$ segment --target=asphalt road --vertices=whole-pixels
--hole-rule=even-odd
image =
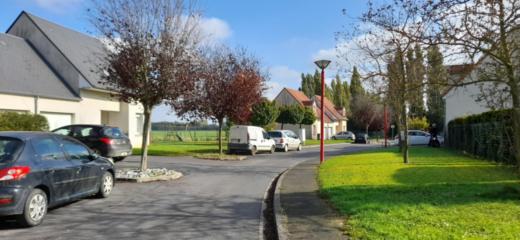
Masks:
[[[137,183],[118,182],[111,196],[107,199],[98,199],[92,198],[79,201],[51,210],[41,226],[33,228],[18,228],[15,223],[4,220],[0,221],[0,239],[54,239],[173,239],[258,239],[263,196],[272,179],[285,170],[305,160],[314,159],[319,162],[319,148],[310,148],[297,152],[266,154],[259,154],[244,161],[230,162],[194,159],[189,157],[170,158],[166,157],[151,157],[149,167],[161,167],[178,170],[185,175],[181,179],[173,181],[136,184]],[[342,144],[342,145],[327,146],[327,156],[362,150],[374,146]],[[138,166],[138,157],[131,157],[116,165],[120,167]]]

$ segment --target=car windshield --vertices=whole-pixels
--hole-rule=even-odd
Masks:
[[[106,136],[113,137],[120,137],[124,136],[120,128],[114,127],[104,128],[104,133]]]
[[[282,133],[281,132],[273,131],[271,132],[269,132],[269,136],[272,138],[280,138],[282,137]]]
[[[0,137],[0,164],[6,163],[12,161],[16,158],[20,151],[23,144],[22,141],[18,140],[19,139],[10,138]]]

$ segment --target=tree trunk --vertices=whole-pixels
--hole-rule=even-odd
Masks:
[[[404,142],[402,142],[402,146],[403,160],[405,164],[408,164],[409,163],[408,154],[409,149],[408,140],[408,122],[407,115],[406,102],[403,106],[402,116],[401,116],[403,124],[404,138],[403,136]]]
[[[147,161],[148,161],[147,157],[148,151],[148,145],[150,134],[151,124],[151,120],[150,122],[151,117],[152,107],[146,106],[144,106],[144,121],[143,130],[142,145],[140,170],[142,171],[146,171],[148,167]]]
[[[222,131],[223,119],[218,119],[219,130],[218,131],[218,136],[219,152],[219,156],[222,156],[223,151],[222,142]]]
[[[517,166],[519,173],[520,171],[520,91],[518,86],[517,85],[515,89],[513,85],[511,88],[511,92],[513,105],[512,112],[513,110],[512,122],[513,120],[513,138],[514,150],[513,154],[517,162]]]
[[[284,123],[281,123],[281,130],[285,129],[284,128]]]

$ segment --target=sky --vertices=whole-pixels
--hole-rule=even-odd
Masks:
[[[313,73],[316,69],[312,61],[318,59],[326,59],[337,60],[335,34],[356,24],[355,17],[359,16],[366,6],[366,0],[326,0],[322,1],[300,0],[258,0],[254,1],[232,0],[198,0],[198,6],[205,17],[201,23],[202,30],[214,40],[228,45],[232,47],[243,47],[260,59],[265,70],[269,72],[271,78],[267,84],[269,88],[264,95],[272,100],[284,87],[297,89],[300,84],[300,73]],[[5,32],[19,14],[23,10],[66,27],[88,34],[94,32],[86,16],[89,0],[2,0],[0,4],[0,29]],[[153,111],[152,121],[173,121],[179,119],[165,106],[159,106]],[[338,68],[335,64],[327,73],[330,78],[335,75]],[[345,8],[347,15],[342,14]]]

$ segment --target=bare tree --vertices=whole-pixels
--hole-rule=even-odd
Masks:
[[[189,92],[184,97],[170,102],[179,115],[194,117],[209,118],[218,122],[219,128],[218,140],[219,148],[219,154],[222,154],[222,130],[225,119],[240,124],[249,122],[252,112],[253,106],[262,101],[262,94],[265,88],[266,75],[261,72],[259,60],[242,49],[234,51],[226,47],[220,46],[207,51],[204,57],[203,66],[200,71],[196,76],[200,81],[196,88]]]
[[[194,59],[194,53],[199,40],[198,25],[199,15],[194,9],[191,1],[177,0],[111,0],[101,1],[93,0],[93,9],[89,9],[90,20],[106,44],[106,54],[103,58],[106,65],[100,66],[103,74],[103,83],[110,90],[116,92],[119,99],[125,102],[141,104],[144,110],[144,119],[141,161],[140,169],[143,171],[147,169],[147,156],[150,131],[152,110],[166,98],[173,99],[177,98],[194,87],[195,83],[189,76]]]

